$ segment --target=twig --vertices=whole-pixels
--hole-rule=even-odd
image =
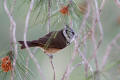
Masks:
[[[72,64],[75,59],[75,54],[77,53],[78,45],[79,47],[78,42],[78,41],[80,38],[80,36],[78,36],[78,40],[75,40],[75,49],[73,53],[72,58],[67,66],[67,67],[64,74],[62,78],[62,80],[66,79],[67,80],[69,79],[69,75],[70,75],[72,67],[71,69],[71,66]],[[88,4],[88,9],[87,7],[88,11],[84,17],[80,30],[80,34],[85,26],[85,24],[90,12],[90,6]]]
[[[92,34],[92,40],[94,44],[94,54],[93,54],[91,59],[93,59],[94,58],[95,59],[95,63],[96,63],[96,71],[98,69],[97,57],[96,58],[97,50],[99,47],[103,39],[103,29],[102,29],[102,25],[100,20],[100,13],[104,5],[105,1],[102,2],[100,9],[98,8],[98,4],[96,0],[94,0],[94,4],[95,4],[95,10],[96,12],[95,13],[96,13],[96,18],[95,17],[93,18],[93,29],[92,29],[92,32],[93,34]],[[96,40],[95,40],[95,28],[96,28],[96,25],[98,21],[99,29],[100,30],[100,39],[98,43],[98,45],[96,45]],[[93,15],[94,16],[94,15]]]
[[[97,20],[96,24],[98,22],[100,33],[100,39],[98,43],[98,46],[96,47],[99,47],[103,39],[103,29],[100,19],[100,14],[97,1],[95,0],[94,0],[96,11],[96,22]],[[102,3],[100,10],[102,10],[103,6],[103,5]]]
[[[88,40],[86,39],[90,37],[89,36],[93,35],[92,34],[92,30],[90,29],[84,36],[81,41],[78,47],[82,46],[80,45],[84,43],[84,41]]]
[[[87,11],[83,19],[83,21],[80,28],[80,35],[82,33],[83,29],[84,27],[85,29],[85,25],[90,14],[90,1],[88,0],[86,0],[87,4]],[[88,75],[88,67],[86,66],[88,66],[85,62],[85,72],[86,78]],[[86,47],[86,40],[87,39],[83,40],[83,43],[85,47],[84,48],[84,52],[86,55],[86,50],[87,52]]]
[[[49,34],[50,30],[50,22],[51,10],[51,0],[48,0],[48,22],[47,31]]]
[[[74,65],[71,69],[70,73],[75,69],[81,65],[82,64],[84,64],[84,61],[83,61],[79,63]]]
[[[101,65],[101,69],[103,69],[107,61],[108,57],[110,54],[111,50],[114,44],[115,45],[116,45],[116,41],[120,38],[120,32],[119,35],[118,33],[114,39],[113,37],[113,39],[109,44],[107,47],[105,54],[103,58],[102,64]],[[115,46],[118,47],[119,50],[120,48],[119,46]]]
[[[106,1],[107,0],[102,0],[102,2],[99,10],[100,14],[102,10]]]
[[[92,27],[93,25],[92,30],[92,40],[94,47],[93,54],[95,61],[96,66],[96,70],[98,70],[98,69],[97,56],[96,57],[97,51],[97,45],[95,37],[95,31],[96,25],[96,21],[95,16],[93,19],[93,23]],[[93,15],[94,16],[94,12]]]
[[[86,0],[87,6],[87,11],[85,15],[84,16],[82,23],[80,27],[79,34],[82,34],[83,30],[84,28],[85,30],[87,20],[90,14],[90,6],[91,8],[89,0]],[[81,43],[83,43],[85,47],[84,48],[84,52],[86,55],[86,50],[87,52],[86,47],[86,39],[89,35],[89,31],[88,34],[84,36],[83,40],[81,42],[78,47],[79,48]],[[87,69],[88,67],[86,66],[88,66],[86,62],[85,63],[85,74],[87,78],[88,71]],[[78,36],[78,40],[80,40],[80,36]],[[84,34],[85,34],[85,33],[84,32]],[[83,61],[84,61],[84,60],[83,59]]]
[[[75,69],[81,65],[81,64],[85,64],[84,63],[83,61],[79,63],[72,67],[71,68],[69,71],[69,75],[68,75],[66,80],[69,80],[69,77],[70,75],[73,71]]]
[[[52,68],[54,75],[53,80],[56,80],[56,74],[53,62],[52,59],[53,61],[53,54],[52,57],[50,55],[49,57]]]
[[[51,19],[50,21],[51,11],[51,0],[48,0],[48,22],[47,31],[49,34],[50,30],[50,23]],[[54,76],[54,78],[53,76],[54,80],[56,80],[56,74],[53,62],[52,59],[53,61],[53,54],[51,58],[49,55],[51,65],[52,67],[53,72]]]
[[[26,59],[26,67],[27,69],[28,68],[29,62],[30,57],[28,56]],[[36,48],[33,50],[33,54],[36,53],[36,52],[38,48]],[[27,75],[28,74],[28,70],[26,69],[25,73]],[[26,77],[24,77],[24,80],[26,80]]]
[[[65,80],[65,78],[68,79],[70,74],[71,66],[75,58],[77,52],[78,44],[77,40],[74,41],[75,45],[75,49],[72,55],[72,57],[68,65],[67,66],[65,71],[61,80]]]
[[[103,37],[103,30],[101,25],[101,28],[99,24],[99,28],[101,33],[100,34],[101,36],[97,46],[97,50],[98,49],[102,41]],[[99,17],[100,15],[100,14],[105,4],[105,1],[107,0],[103,0],[100,7],[99,12]],[[96,25],[98,21],[97,16],[95,21],[96,23],[94,23],[94,26],[96,26]],[[94,53],[90,58],[90,60],[89,61],[93,59],[94,57]],[[95,12],[98,13],[98,12],[99,11]],[[97,8],[98,10],[98,7]],[[100,21],[100,23],[101,23],[101,22]]]
[[[93,78],[94,78],[94,74],[92,66],[90,65],[88,61],[85,57],[84,55],[80,50],[79,48],[78,50],[79,56],[81,56],[83,63],[87,65],[84,66],[87,66],[92,74]],[[94,80],[95,79],[93,79],[93,80]]]
[[[10,25],[10,50],[13,51],[13,33],[12,35],[13,31],[13,27],[11,23]],[[10,10],[11,15],[12,17],[13,10],[15,6],[14,5],[16,4],[16,0],[13,0],[13,3]]]
[[[13,40],[14,48],[15,56],[14,54],[13,66],[12,73],[11,80],[14,80],[14,70],[16,65],[16,61],[18,52],[17,50],[17,46],[16,41],[17,43],[16,38],[16,23],[13,18],[12,15],[8,9],[7,5],[7,1],[5,0],[4,1],[4,7],[5,11],[7,14],[10,20],[10,24],[12,25],[12,30],[13,28],[12,32]],[[17,0],[15,0],[15,1],[16,1]],[[13,0],[13,2],[14,2],[14,1]],[[13,4],[13,6],[14,6],[14,5]]]
[[[96,25],[98,21],[100,33],[100,39],[98,43],[97,47],[98,49],[103,39],[103,30],[102,25],[100,19],[100,14],[104,6],[106,0],[103,0],[101,4],[100,8],[98,8],[98,5],[96,0],[94,0],[95,5],[96,9],[96,18],[95,22],[97,22],[93,25],[97,26]]]
[[[80,28],[79,33],[81,34],[83,30],[84,27],[85,29],[85,25],[88,18],[90,14],[90,5],[89,0],[87,0],[87,10],[86,14],[85,14],[82,22]],[[78,39],[79,39],[79,38],[78,37]]]
[[[26,18],[25,24],[24,37],[24,43],[29,55],[33,60],[36,65],[37,68],[42,78],[42,80],[45,80],[45,77],[44,77],[41,69],[39,64],[37,60],[32,53],[27,44],[26,41],[27,34],[29,21],[31,12],[34,4],[34,0],[31,0],[30,5]]]

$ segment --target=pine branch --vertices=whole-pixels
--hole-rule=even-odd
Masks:
[[[84,28],[85,30],[87,20],[90,14],[90,6],[91,8],[90,4],[91,5],[89,0],[86,0],[87,6],[87,11],[84,16],[83,18],[83,22],[81,24],[79,32],[81,35],[83,31]],[[89,65],[85,64],[85,73],[87,78],[88,72],[88,68],[87,70],[88,67],[87,66]],[[86,45],[86,39],[84,39],[83,42],[84,45]],[[86,50],[87,51],[85,46],[84,49],[84,54],[86,54]],[[80,35],[78,38],[79,41],[80,37]],[[85,33],[85,32],[84,31],[84,33]],[[84,61],[84,60],[83,59],[83,61]]]
[[[65,80],[69,78],[70,73],[72,64],[75,59],[77,51],[78,45],[78,43],[75,39],[74,44],[75,42],[75,47],[74,51],[72,55],[72,57],[66,68],[66,69],[63,75],[61,80]]]
[[[106,63],[109,56],[111,52],[112,47],[114,46],[120,50],[120,46],[116,45],[118,39],[120,39],[120,33],[118,33],[115,37],[114,39],[113,37],[113,39],[108,45],[104,56],[102,62],[101,67],[101,71],[103,69]]]
[[[13,69],[12,69],[12,76],[11,76],[11,80],[14,80],[14,76],[15,74],[14,74],[15,66],[16,66],[17,53],[18,54],[17,45],[16,43],[18,42],[16,41],[16,23],[15,20],[13,18],[12,14],[11,14],[13,10],[14,7],[14,5],[16,3],[16,0],[13,0],[13,4],[11,8],[11,12],[8,10],[8,7],[7,7],[7,0],[4,0],[4,9],[5,9],[5,11],[7,14],[10,20],[10,24],[11,26],[10,29],[11,29],[11,32],[10,32],[12,35],[10,35],[11,38],[13,38],[13,41],[10,41],[13,42],[13,45],[14,45],[14,52],[15,52],[14,59],[13,59]],[[12,40],[12,39],[11,40]],[[12,45],[11,46],[12,46]]]

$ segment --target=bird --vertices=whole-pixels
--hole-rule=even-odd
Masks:
[[[43,51],[45,53],[49,54],[53,54],[65,48],[66,47],[75,40],[75,35],[76,35],[73,29],[67,25],[65,25],[65,27],[63,29],[56,31],[49,32],[49,33],[42,37],[36,40],[28,41],[26,41],[27,44],[29,48],[32,47],[40,47]],[[20,45],[21,43],[21,49],[25,49],[26,47],[24,43],[24,41],[18,41]]]

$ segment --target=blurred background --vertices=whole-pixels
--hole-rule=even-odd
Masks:
[[[104,36],[103,35],[103,40],[97,52],[98,64],[99,67],[101,64],[108,45],[117,34],[120,33],[120,8],[115,4],[114,0],[106,0],[104,7],[101,13],[101,17],[100,17],[103,28]],[[43,36],[47,33],[48,19],[47,17],[48,13],[48,8],[45,8],[49,5],[48,4],[46,0],[39,0],[42,2],[40,3],[39,4],[37,0],[35,0],[35,4],[30,19],[29,27],[27,35],[27,40],[34,40],[39,38]],[[70,15],[64,16],[59,12],[61,5],[55,3],[56,0],[52,0],[51,11],[51,20],[50,31],[58,30],[63,28],[65,24],[69,24],[69,23],[72,18],[73,22],[73,29],[74,29],[76,33],[78,33],[83,17],[80,18],[74,14],[73,15],[71,10]],[[113,46],[104,69],[105,70],[100,71],[99,78],[100,76],[100,80],[120,80],[120,50]],[[9,43],[10,38],[9,34],[10,34],[9,30],[10,26],[10,22],[8,17],[4,10],[3,4],[3,0],[1,0],[0,3],[0,58],[8,52],[10,44]],[[13,16],[16,22],[17,27],[16,34],[17,41],[19,40],[23,40],[24,29],[25,25],[25,20],[26,16],[29,6],[31,0],[16,0],[16,4],[13,12]],[[74,50],[74,43],[73,43],[67,47],[56,54],[54,56],[53,61],[56,72],[56,80],[60,80],[62,77],[67,65],[69,62],[72,56],[72,54]],[[38,61],[41,67],[42,71],[46,78],[46,80],[53,80],[53,73],[49,59],[49,57],[44,54],[42,50],[38,49],[35,54],[34,54]],[[69,80],[85,80],[85,74],[84,65],[81,65],[81,66],[75,69],[71,74]],[[32,74],[32,75],[28,75],[27,79],[31,78],[31,80],[42,80],[40,76],[32,59],[30,59],[29,62],[29,69],[31,70]],[[18,43],[18,60],[21,60],[20,62],[24,64],[28,55],[27,51],[26,50],[22,50],[21,51],[20,46]],[[87,51],[86,58],[89,58],[93,53],[93,44],[91,43],[91,39],[88,39],[87,44]],[[16,71],[16,79],[14,80],[23,80],[22,70],[15,68],[19,71]],[[77,55],[75,60],[72,65],[74,65],[80,62],[81,62],[82,59]],[[80,0],[73,0],[77,5],[81,5],[84,1]],[[68,5],[68,0],[61,0],[60,3],[64,5]],[[12,3],[12,1],[11,0],[7,0],[7,3],[9,10]],[[94,71],[95,69],[95,64],[93,59],[90,63],[93,68]],[[96,38],[99,39],[99,31],[100,30],[96,29]],[[3,72],[2,72],[0,76],[0,80],[3,80],[3,74],[7,74]],[[88,23],[89,25],[93,24],[90,22],[92,15],[91,13],[89,19]],[[10,71],[5,79],[6,80],[10,80],[9,77],[10,73]],[[23,56],[23,61],[19,57],[19,56]],[[87,29],[91,28],[91,26],[89,26],[85,29]],[[119,45],[120,43],[120,39],[117,41]],[[98,0],[99,4],[101,3],[101,0]],[[81,17],[84,14],[80,14]],[[83,35],[81,34],[77,34],[81,36]],[[31,48],[32,51],[35,48]],[[33,77],[29,77],[32,76],[33,75]],[[70,16],[72,17],[67,17]]]

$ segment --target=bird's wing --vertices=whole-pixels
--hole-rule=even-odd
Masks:
[[[60,31],[56,31],[52,33],[51,34],[49,37],[49,38],[46,43],[45,46],[45,47],[49,48],[62,49],[65,47],[66,47],[66,40],[63,34],[63,31],[61,29]],[[48,36],[47,34],[46,36]]]
[[[41,47],[44,47],[54,32],[55,31],[51,32],[42,37],[37,40],[36,39],[36,43],[40,44]]]
[[[62,49],[66,47],[66,40],[62,32],[63,31],[59,31],[55,34],[57,35],[51,39],[50,46],[47,47],[51,48]]]
[[[44,48],[45,49],[51,48],[60,49],[64,49],[62,48],[66,47],[66,40],[64,36],[63,35],[62,31],[55,31],[51,32],[44,36],[35,41],[35,44],[36,42],[39,46]]]

